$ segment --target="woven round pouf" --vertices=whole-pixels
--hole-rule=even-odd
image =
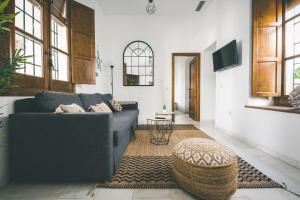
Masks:
[[[238,170],[236,155],[226,147],[210,139],[195,138],[191,138],[182,141],[175,146],[172,153],[173,163],[173,171],[177,182],[182,188],[201,198],[208,200],[220,200],[227,199],[234,194],[237,188],[238,178],[237,174]]]

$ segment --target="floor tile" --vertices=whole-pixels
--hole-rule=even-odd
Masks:
[[[133,198],[133,189],[107,189],[101,188],[96,190],[95,199],[98,200],[119,200],[117,199],[124,200],[132,200]]]

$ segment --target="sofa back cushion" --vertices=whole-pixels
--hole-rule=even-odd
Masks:
[[[79,94],[79,96],[81,100],[83,107],[86,111],[88,111],[90,106],[92,105],[99,104],[103,102],[105,102],[112,99],[112,98],[111,94],[102,94],[97,93],[93,94]]]
[[[55,112],[55,110],[59,105],[64,104],[66,105],[74,103],[80,106],[81,107],[83,107],[80,99],[78,95],[73,93],[68,93],[50,92],[44,91],[39,93],[35,96],[36,100],[36,104],[38,111],[43,112]]]

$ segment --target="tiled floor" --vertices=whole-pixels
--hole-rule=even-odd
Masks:
[[[96,193],[94,197],[90,197],[86,195],[94,183],[75,183],[73,184],[10,184],[2,189],[0,189],[0,200],[79,200],[77,199],[85,200],[89,199],[104,200],[140,200],[144,199],[151,200],[184,200],[197,199],[180,189],[97,189]],[[218,141],[233,149],[237,154],[273,179],[280,183],[285,182],[289,189],[299,194],[300,192],[300,170],[278,160],[261,151],[242,142],[241,142],[217,129],[212,125],[208,123],[200,124],[188,118],[188,116],[182,113],[177,113],[176,119],[176,123],[180,124],[187,123],[193,123]],[[300,200],[300,198],[293,194],[282,189],[239,189],[230,200]]]

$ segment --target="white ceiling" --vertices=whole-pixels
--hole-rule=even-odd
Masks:
[[[98,0],[100,3],[105,14],[118,14],[141,15],[147,15],[146,10],[146,6],[148,2],[148,0]],[[197,14],[199,13],[194,11],[198,5],[200,1],[201,0],[154,0],[155,6],[156,6],[156,10],[155,15],[167,15],[165,16],[172,15],[192,15]]]

